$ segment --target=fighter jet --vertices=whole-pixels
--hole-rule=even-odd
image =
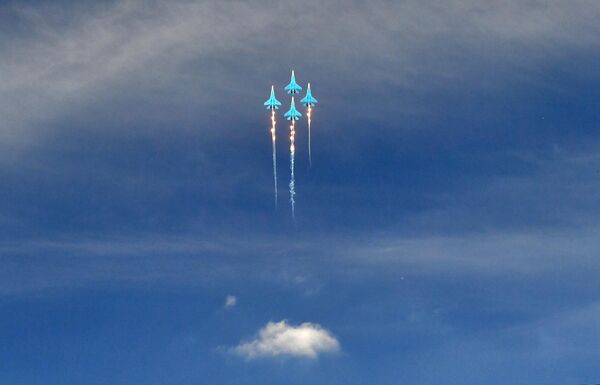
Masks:
[[[299,93],[302,89],[302,87],[296,83],[295,75],[293,69],[290,82],[285,88],[288,94],[295,94]]]
[[[265,103],[264,101],[264,106],[266,106],[266,109],[270,110],[274,110],[278,109],[281,104],[275,97],[274,88],[272,85],[270,97]]]
[[[295,104],[294,97],[292,97],[291,106],[290,105],[290,110],[285,113],[284,116],[285,116],[287,120],[294,120],[296,121],[300,119],[302,115],[301,114],[301,113],[296,110]]]
[[[310,85],[310,83],[308,83],[307,92],[306,90],[306,95],[300,102],[306,107],[314,107],[318,102],[312,95]]]

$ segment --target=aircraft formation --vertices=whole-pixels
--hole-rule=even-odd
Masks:
[[[291,97],[290,109],[283,115],[290,123],[290,130],[289,134],[290,144],[290,178],[289,189],[292,218],[295,218],[295,175],[294,171],[295,165],[295,122],[301,119],[302,115],[296,108],[294,97],[302,91],[302,88],[296,81],[294,70],[292,70],[290,82],[284,89]],[[276,99],[275,95],[274,86],[272,86],[269,99],[264,104],[265,108],[271,111],[271,130],[273,167],[275,202],[276,207],[278,198],[277,181],[276,142],[276,111],[283,104]],[[311,121],[312,109],[319,102],[312,95],[310,83],[308,83],[305,97],[299,101],[306,109],[308,124],[308,142],[309,166],[312,166],[311,143]]]

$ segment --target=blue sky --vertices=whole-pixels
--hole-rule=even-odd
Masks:
[[[0,4],[0,381],[4,384],[335,384],[588,384],[600,382],[600,284],[597,277],[600,272],[600,164],[598,122],[600,91],[600,4],[594,1],[339,1],[118,1],[96,2],[9,1]],[[288,161],[285,124],[279,116],[279,208],[273,208],[269,116],[262,106],[272,83],[284,107],[290,100],[282,93],[292,68],[303,88],[309,80],[318,103],[313,122],[313,167],[308,170],[306,121],[298,123],[296,222],[292,221],[287,203]]]

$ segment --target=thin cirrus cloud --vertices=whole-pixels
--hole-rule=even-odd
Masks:
[[[235,49],[240,40],[239,32],[246,29],[256,32],[265,21],[261,15],[242,3],[237,3],[226,6],[185,2],[158,2],[150,6],[137,0],[112,2],[89,10],[77,7],[67,12],[59,6],[30,7],[14,5],[5,9],[14,19],[28,26],[29,33],[0,38],[0,44],[11,49],[11,55],[4,55],[0,61],[0,68],[3,75],[0,90],[0,109],[7,123],[0,130],[0,138],[3,142],[16,140],[15,133],[60,117],[62,113],[90,104],[97,104],[113,93],[124,91],[118,84],[127,84],[126,90],[133,84],[179,84],[182,79],[175,79],[181,65],[188,60],[203,58],[218,51]],[[224,23],[217,20],[238,20],[238,23]],[[156,64],[149,67],[148,62]]]
[[[396,2],[376,1],[365,5],[361,2],[311,1],[292,6],[291,11],[300,15],[295,22],[305,27],[291,35],[277,15],[289,13],[291,5],[268,1],[210,3],[181,1],[147,3],[139,0],[118,0],[87,10],[82,7],[10,5],[3,9],[9,17],[1,21],[26,25],[27,33],[17,32],[0,37],[0,46],[6,47],[10,55],[0,55],[0,110],[4,123],[0,130],[0,139],[4,142],[26,141],[22,136],[36,127],[54,121],[58,124],[86,105],[101,105],[120,94],[145,95],[145,101],[153,95],[188,95],[195,107],[211,108],[205,95],[233,98],[239,93],[227,92],[243,81],[250,90],[253,84],[261,84],[273,69],[288,68],[290,63],[271,57],[273,46],[298,56],[295,64],[305,67],[315,66],[313,58],[318,58],[318,65],[311,74],[333,85],[351,75],[353,80],[346,85],[358,89],[366,85],[400,85],[421,89],[426,85],[438,86],[451,79],[467,78],[473,83],[473,70],[464,70],[466,61],[478,57],[494,63],[494,75],[508,62],[523,65],[547,55],[571,54],[564,46],[576,46],[587,52],[596,47],[599,28],[595,22],[600,12],[597,2],[582,0],[571,2],[549,1],[544,3],[516,1],[484,4],[474,1],[449,1],[433,6],[417,1]],[[261,61],[258,77],[250,71],[239,71],[234,62],[246,69]],[[299,7],[318,10],[318,18],[303,17]],[[214,63],[229,63],[228,71],[214,69]],[[231,58],[243,51],[246,62]],[[124,107],[128,115],[139,106],[140,98],[134,107]],[[317,67],[336,67],[335,75]],[[148,108],[135,117],[146,117]],[[345,12],[338,12],[343,4]]]
[[[266,326],[261,329],[255,339],[241,343],[232,349],[232,352],[249,360],[261,358],[276,358],[281,357],[317,359],[321,354],[339,352],[340,346],[338,340],[327,330],[317,324],[306,322],[296,326],[290,324],[283,320],[279,322],[268,322]]]

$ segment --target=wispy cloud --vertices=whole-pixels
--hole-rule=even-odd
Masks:
[[[598,241],[598,229],[572,230],[479,233],[451,235],[421,235],[411,236],[386,233],[363,235],[353,241],[344,236],[331,234],[325,238],[313,237],[293,240],[286,238],[257,236],[243,241],[226,237],[202,241],[196,236],[169,238],[153,236],[99,241],[25,242],[0,245],[0,263],[3,267],[0,271],[0,295],[18,295],[50,289],[86,287],[104,283],[135,285],[144,281],[174,285],[219,285],[242,278],[295,288],[304,293],[320,288],[320,275],[361,280],[368,279],[375,274],[435,274],[450,270],[455,274],[504,276],[515,273],[541,278],[562,271],[586,270],[591,273],[600,269],[597,259]]]
[[[1,43],[12,53],[0,59],[1,86],[0,91],[0,107],[5,123],[0,134],[3,143],[14,138],[16,129],[25,132],[40,123],[46,123],[62,114],[105,100],[109,95],[128,93],[128,88],[144,89],[148,93],[157,88],[168,89],[177,86],[180,67],[185,62],[218,52],[223,53],[241,46],[244,40],[242,34],[260,29],[266,23],[265,14],[241,2],[230,2],[226,5],[212,2],[157,2],[149,3],[133,0],[111,2],[94,8],[70,7],[68,13],[59,5],[15,6],[6,10],[30,29],[28,35],[5,37]],[[225,20],[237,20],[233,24]]]
[[[237,2],[208,2],[119,0],[89,8],[55,5],[4,5],[3,12],[26,27],[27,33],[5,35],[0,41],[0,46],[7,54],[0,55],[0,112],[3,117],[0,140],[14,144],[34,139],[48,129],[49,122],[71,118],[78,110],[108,103],[113,98],[123,98],[127,106],[113,105],[108,115],[144,119],[149,114],[155,117],[158,109],[138,107],[141,101],[163,105],[169,100],[191,95],[196,109],[200,104],[203,115],[218,103],[208,95],[240,99],[238,93],[225,91],[238,89],[240,84],[251,92],[258,77],[272,77],[272,71],[290,67],[289,58],[295,53],[295,64],[307,69],[325,85],[333,87],[349,76],[354,80],[345,85],[347,91],[360,91],[365,83],[423,90],[470,78],[469,88],[496,82],[502,69],[514,65],[525,68],[546,58],[597,45],[599,6],[597,2],[583,0],[566,3],[559,1],[509,1],[496,4],[461,0],[433,3],[417,1],[395,2],[380,1],[350,4],[336,0],[291,4],[269,1]],[[465,70],[467,60],[469,67],[484,67],[494,61],[494,77],[480,76],[473,82],[476,71]],[[289,19],[279,17],[283,12],[298,15],[292,22],[303,27],[288,29]],[[239,69],[258,65],[257,70],[245,71]],[[275,46],[279,55],[270,55]],[[239,53],[234,61],[231,52]]]
[[[233,352],[247,359],[283,357],[290,357],[316,359],[323,353],[334,353],[339,351],[340,345],[337,339],[327,330],[316,324],[307,322],[296,326],[289,324],[285,320],[278,322],[270,322],[258,332],[258,336],[254,339],[240,344],[232,349]]]
[[[346,255],[349,259],[373,266],[380,266],[388,269],[395,265],[411,269],[417,267],[426,268],[429,272],[442,271],[451,267],[456,272],[484,274],[504,274],[508,272],[515,272],[529,274],[542,274],[560,269],[584,266],[599,268],[594,256],[599,246],[598,237],[598,229],[589,229],[585,231],[571,231],[567,232],[549,231],[545,232],[477,234],[454,236],[439,236],[408,238],[383,237],[375,239],[362,246],[355,245],[347,250]]]

